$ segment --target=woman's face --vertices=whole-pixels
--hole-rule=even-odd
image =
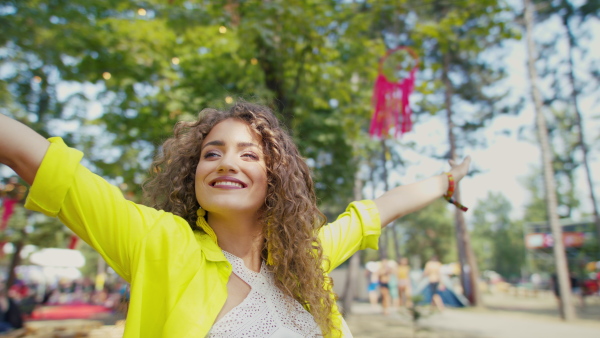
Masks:
[[[195,178],[195,191],[197,199],[202,208],[211,213],[231,216],[232,212],[237,213],[254,215],[264,205],[267,189],[267,171],[260,137],[244,122],[236,119],[227,119],[214,126],[201,145],[201,152]]]

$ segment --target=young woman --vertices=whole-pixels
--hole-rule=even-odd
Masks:
[[[351,336],[336,306],[330,278],[326,275],[358,250],[369,247],[376,248],[381,228],[395,219],[425,206],[445,194],[449,186],[448,175],[439,175],[420,182],[395,188],[373,201],[353,202],[336,221],[325,226],[325,217],[317,208],[310,171],[291,139],[267,107],[239,102],[225,112],[209,109],[201,112],[198,121],[191,123],[181,122],[175,127],[174,136],[166,141],[152,166],[151,177],[144,187],[153,207],[136,204],[123,198],[120,191],[79,164],[82,153],[65,145],[60,138],[45,139],[20,123],[0,114],[0,162],[8,165],[32,186],[26,204],[29,209],[57,217],[100,253],[112,268],[131,284],[131,299],[124,337],[206,337],[271,336],[282,337],[327,336]],[[466,175],[470,161],[468,157],[461,165],[453,165],[450,173],[457,182]]]
[[[410,276],[410,266],[407,257],[402,257],[399,261],[396,272],[397,276],[398,284],[399,306],[412,307],[412,301],[411,297],[412,295],[412,288]]]

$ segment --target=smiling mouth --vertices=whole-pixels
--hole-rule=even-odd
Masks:
[[[236,182],[228,181],[218,181],[211,184],[212,187],[216,187],[235,188],[244,188],[244,185],[240,183]]]

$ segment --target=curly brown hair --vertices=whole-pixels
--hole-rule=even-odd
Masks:
[[[324,273],[322,248],[318,236],[318,230],[326,223],[326,218],[318,209],[310,170],[289,134],[281,127],[278,120],[268,107],[239,101],[226,111],[204,109],[196,122],[179,122],[175,127],[173,136],[164,142],[161,152],[157,155],[152,165],[151,175],[144,185],[144,194],[154,208],[170,212],[187,220],[194,231],[204,231],[196,225],[198,205],[194,185],[196,168],[199,161],[202,142],[214,126],[227,119],[238,119],[248,124],[261,138],[267,169],[267,194],[260,214],[265,240],[261,257],[266,261],[269,254],[272,262],[268,267],[274,274],[277,287],[300,302],[310,312],[325,335],[336,329],[331,316],[335,300],[331,292],[332,282]]]

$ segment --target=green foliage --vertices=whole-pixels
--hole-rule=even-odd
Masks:
[[[22,240],[25,234],[26,228],[28,224],[26,210],[21,206],[16,205],[13,210],[12,214],[8,221],[7,230],[3,235],[6,236],[12,241]]]
[[[321,165],[321,157],[331,158],[327,165],[315,166],[315,176],[323,184],[317,188],[322,203],[347,199],[339,196],[350,196],[352,177],[356,168],[352,145],[365,127],[370,114],[370,90],[376,69],[372,66],[383,51],[383,44],[365,31],[373,18],[364,15],[362,5],[332,1],[316,4],[310,1],[258,1],[174,2],[154,1],[139,4],[131,1],[54,1],[49,0],[4,3],[0,22],[6,37],[2,42],[7,51],[4,63],[22,71],[16,71],[3,79],[9,84],[0,88],[4,102],[12,101],[17,110],[13,115],[21,118],[46,135],[56,133],[47,129],[53,119],[74,119],[84,129],[65,135],[85,149],[97,172],[126,183],[129,189],[136,189],[158,145],[167,137],[178,120],[188,120],[205,107],[225,107],[225,102],[239,97],[262,102],[275,108],[294,135],[305,154]],[[67,81],[73,84],[94,84],[99,93],[89,95],[80,91],[63,100],[58,99],[59,86]],[[88,99],[101,100],[104,113],[90,122],[84,108]],[[105,133],[100,147],[86,135],[89,126],[99,126]]]
[[[429,85],[439,79],[439,52],[451,45],[459,49],[469,73],[459,91],[462,97],[478,98],[476,89],[486,87],[469,79],[484,78],[491,83],[499,78],[491,75],[475,77],[476,55],[490,45],[510,36],[510,30],[499,14],[505,9],[495,1],[476,2],[466,1],[455,2],[442,20],[436,21],[438,3],[434,1],[427,6],[409,1],[364,3],[298,1],[152,1],[141,3],[123,0],[63,1],[41,0],[5,3],[0,24],[6,34],[0,42],[8,49],[3,63],[26,71],[16,71],[4,79],[10,85],[0,88],[1,98],[17,107],[15,115],[33,124],[44,134],[55,134],[48,127],[53,119],[78,121],[81,126],[98,126],[107,133],[101,146],[84,134],[88,129],[64,135],[84,148],[98,172],[126,183],[134,193],[158,144],[168,136],[176,120],[190,120],[203,107],[223,107],[225,98],[259,100],[275,108],[294,135],[303,153],[313,160],[318,193],[323,204],[345,204],[351,194],[352,178],[358,164],[357,157],[366,157],[364,133],[371,112],[370,96],[378,58],[383,54],[390,36],[408,33],[405,43],[426,52],[421,68],[433,70],[431,79],[425,78],[419,92],[436,93]],[[58,99],[59,86],[66,81],[76,84],[95,84],[100,93],[93,95],[77,92],[62,101]],[[85,106],[87,99],[100,99],[104,111],[95,121],[88,121]],[[439,111],[441,107],[428,107],[430,99],[425,95],[417,110]],[[402,20],[416,14],[421,20]],[[438,46],[429,53],[429,45]]]
[[[525,264],[525,252],[523,228],[522,222],[516,221],[512,221],[509,216],[512,208],[508,199],[499,193],[489,193],[486,199],[478,203],[473,212],[473,225],[474,229],[472,233],[473,243],[473,247],[481,270],[494,270],[505,278],[518,278],[521,273],[521,269]]]
[[[14,211],[9,220],[6,230],[0,235],[0,240],[10,242],[24,241],[24,243],[34,245],[42,248],[47,247],[56,247],[63,248],[67,246],[68,238],[72,232],[65,227],[58,219],[49,217],[39,214],[32,215],[32,212],[28,211],[22,205],[18,204],[14,207]],[[0,208],[0,215],[4,213],[4,208]]]
[[[580,164],[577,148],[579,147],[579,141],[577,133],[573,133],[572,120],[570,114],[563,110],[556,110],[552,109],[552,115],[548,122],[548,128],[549,136],[553,144],[553,166],[557,187],[558,206],[559,216],[563,218],[568,218],[572,216],[572,212],[580,206],[580,199],[576,183],[576,170]]]
[[[457,258],[456,253],[456,241],[454,235],[452,214],[448,209],[448,204],[445,200],[441,199],[421,210],[403,217],[400,221],[404,229],[403,237],[405,256],[410,257],[418,256],[421,262],[425,262],[435,255],[439,258],[442,263],[446,263],[455,262]]]
[[[552,84],[551,88],[544,91],[544,102],[552,114],[545,115],[548,121],[548,132],[552,143],[553,153],[553,166],[557,183],[557,192],[559,199],[559,213],[561,217],[571,217],[572,211],[578,208],[581,197],[575,186],[577,168],[589,158],[589,145],[586,145],[582,127],[585,123],[585,112],[581,111],[580,102],[583,102],[585,97],[595,97],[598,92],[598,78],[595,84],[593,75],[598,61],[597,54],[589,53],[590,37],[589,30],[584,28],[591,22],[596,21],[600,12],[600,2],[594,0],[584,1],[558,0],[550,4],[546,1],[536,1],[537,19],[543,25],[547,21],[558,19],[562,24],[559,30],[554,30],[554,37],[548,42],[542,43],[539,63],[543,65],[542,78]],[[595,189],[592,185],[585,190]],[[580,156],[581,151],[585,152],[585,156]],[[593,183],[593,178],[588,179]]]
[[[525,187],[530,193],[530,202],[526,205],[523,220],[525,222],[536,222],[548,220],[547,213],[547,206],[543,189],[542,172],[540,168],[534,168],[531,173],[521,180]]]
[[[240,98],[261,102],[274,108],[291,132],[313,170],[320,204],[330,216],[339,213],[351,199],[355,172],[362,166],[372,167],[373,178],[383,176],[383,169],[400,170],[402,146],[396,143],[382,161],[380,142],[369,141],[365,133],[371,112],[371,90],[377,71],[377,62],[387,49],[402,45],[411,46],[420,56],[420,69],[413,108],[417,113],[436,115],[444,112],[443,57],[450,54],[452,89],[455,111],[455,129],[460,128],[459,147],[482,142],[473,132],[485,127],[492,117],[512,109],[497,104],[506,95],[489,89],[505,77],[501,64],[489,56],[507,39],[518,38],[507,8],[501,0],[424,1],[406,0],[365,2],[297,0],[201,1],[51,0],[4,1],[0,6],[1,47],[0,66],[12,70],[2,74],[0,85],[0,103],[2,111],[26,122],[44,135],[62,134],[69,143],[83,150],[95,171],[112,179],[130,194],[139,195],[139,184],[144,178],[149,162],[177,121],[193,119],[204,107],[226,108],[228,101]],[[424,262],[434,253],[446,262],[455,260],[452,220],[444,200],[402,220],[406,254],[419,254]],[[102,103],[102,111],[91,115],[88,104],[92,100]],[[66,121],[77,126],[64,133],[56,131]],[[68,86],[69,96],[60,97]]]
[[[422,81],[421,86],[417,90],[423,94],[422,103],[417,106],[416,113],[421,114],[426,113],[431,115],[446,114],[448,109],[452,109],[452,125],[448,126],[456,136],[456,145],[459,149],[468,146],[485,146],[485,141],[477,131],[482,129],[497,115],[509,112],[516,112],[516,108],[503,101],[507,93],[492,88],[503,80],[506,75],[503,65],[498,59],[502,54],[501,47],[506,40],[520,38],[518,28],[507,20],[511,16],[509,7],[503,1],[492,1],[461,0],[449,2],[441,1],[433,1],[430,6],[416,6],[414,11],[419,19],[415,21],[410,37],[415,44],[423,47],[422,63],[425,70],[421,75]],[[438,154],[446,159],[449,155]]]
[[[82,276],[92,278],[97,275],[98,267],[98,260],[102,259],[99,253],[86,243],[82,241],[82,243],[78,244],[78,250],[81,252],[85,259],[86,263],[80,270],[82,274]]]
[[[14,176],[4,180],[0,179],[0,216],[4,215],[5,211],[5,198],[17,201],[13,208],[13,212],[10,216],[5,230],[0,233],[0,240],[13,243],[20,242],[24,244],[30,244],[41,247],[62,247],[66,246],[66,241],[58,242],[54,240],[59,237],[64,238],[67,234],[71,233],[58,219],[48,217],[42,214],[34,213],[24,208],[25,197],[28,193],[28,189],[18,177]]]
[[[550,109],[551,114],[547,114],[548,135],[551,143],[551,149],[553,158],[552,162],[555,178],[559,218],[568,218],[572,216],[574,210],[577,210],[580,206],[581,195],[576,184],[576,170],[581,164],[579,160],[577,149],[579,145],[577,134],[572,132],[572,120],[565,110]],[[546,202],[543,184],[543,177],[541,169],[533,167],[531,173],[524,178],[522,182],[527,189],[531,194],[531,199],[526,207],[524,219],[525,222],[537,222],[547,220]]]

